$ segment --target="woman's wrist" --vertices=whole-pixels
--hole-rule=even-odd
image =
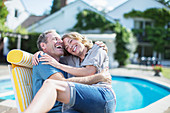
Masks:
[[[61,63],[57,63],[59,64],[55,65],[56,68],[61,69],[62,68],[62,64]]]

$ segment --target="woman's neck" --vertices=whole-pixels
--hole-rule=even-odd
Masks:
[[[83,61],[88,50],[86,46],[82,53],[79,57],[81,62]]]

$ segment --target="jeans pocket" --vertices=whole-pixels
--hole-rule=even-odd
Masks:
[[[116,103],[115,99],[113,99],[111,100],[106,102],[105,107],[105,113],[114,113],[115,112],[116,104]]]

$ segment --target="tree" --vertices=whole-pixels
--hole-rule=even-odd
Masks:
[[[0,2],[0,24],[4,24],[6,20],[7,14],[8,16],[8,11],[5,5],[4,6],[4,1],[2,0]]]
[[[170,8],[170,0],[156,0],[159,2]]]
[[[57,11],[61,8],[61,0],[53,0],[53,2],[50,13],[51,14]]]
[[[97,28],[101,30],[103,30],[100,28],[102,28],[109,23],[110,23],[109,21],[105,19],[105,17],[94,12],[89,10],[84,10],[78,14],[77,17],[77,23],[74,27],[75,30],[77,31],[84,30],[97,29]]]
[[[9,31],[9,28],[5,26],[6,16],[7,18],[8,12],[8,11],[5,5],[4,4],[4,0],[0,0],[0,30],[3,31]]]

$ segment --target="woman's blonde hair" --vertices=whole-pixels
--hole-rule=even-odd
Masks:
[[[66,38],[68,38],[66,37],[80,41],[85,47],[87,47],[88,50],[92,48],[93,44],[91,40],[89,40],[84,36],[77,32],[72,32],[65,34],[62,38],[63,41],[65,37]]]

